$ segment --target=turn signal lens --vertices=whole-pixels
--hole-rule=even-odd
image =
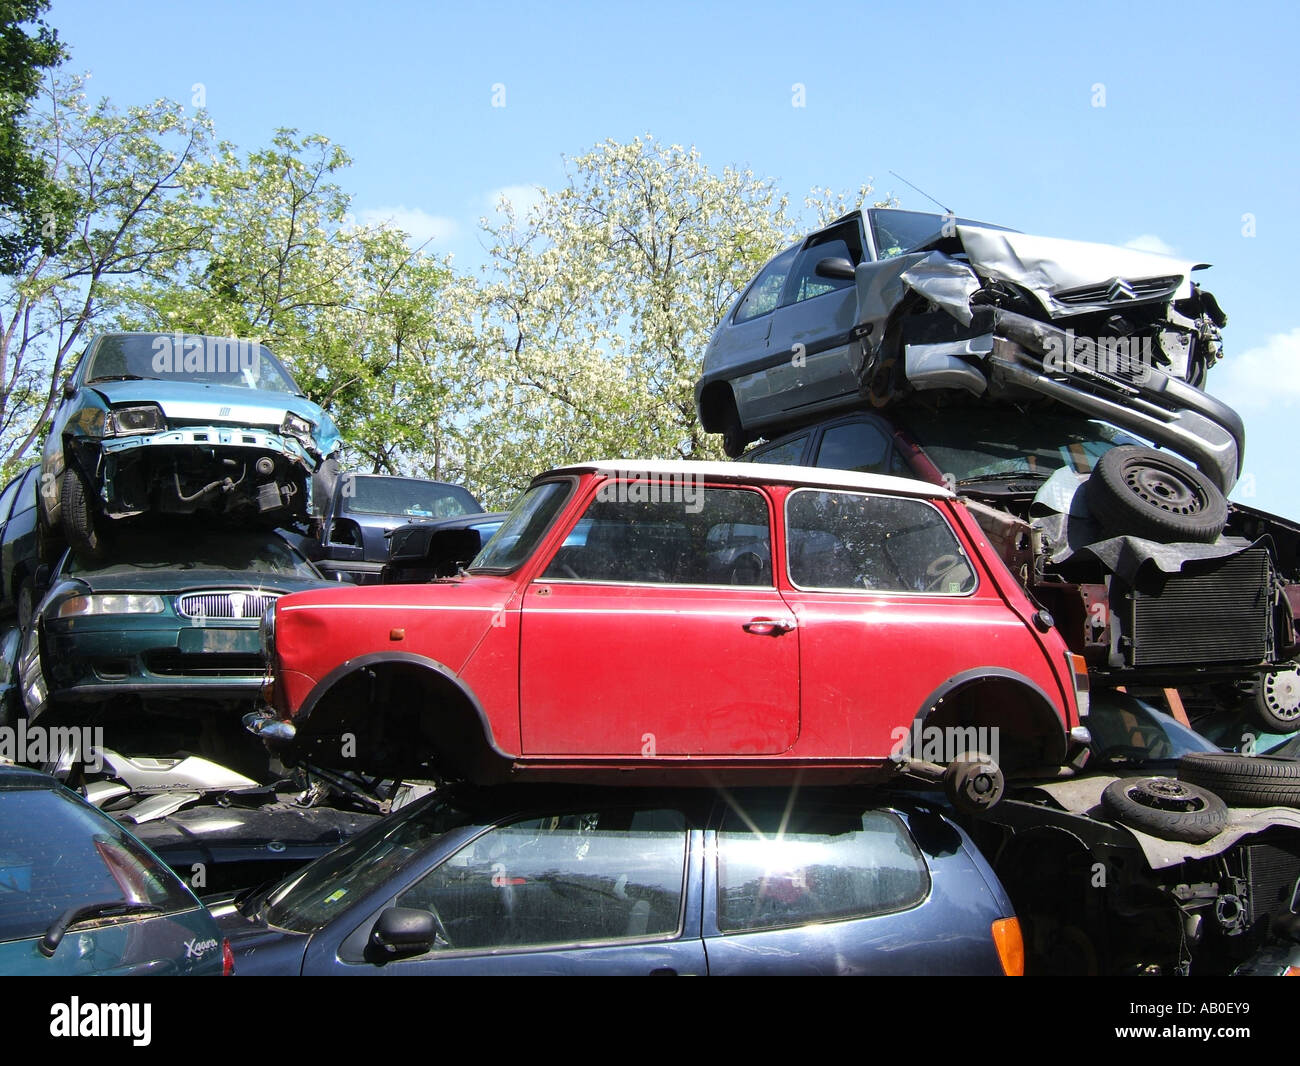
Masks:
[[[1024,976],[1024,949],[1021,931],[1017,917],[999,919],[992,923],[992,934],[1002,967],[1006,976]]]

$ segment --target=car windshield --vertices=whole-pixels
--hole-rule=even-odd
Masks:
[[[438,796],[430,796],[375,824],[272,888],[258,909],[258,915],[270,925],[298,933],[313,933],[324,927],[333,917],[386,881],[411,858],[447,832],[472,823],[474,817]]]
[[[1014,232],[1004,227],[950,215],[887,209],[872,209],[869,214],[879,260],[888,259],[907,252],[940,236],[955,236],[955,230],[945,231],[945,227],[964,225]]]
[[[108,818],[64,792],[51,789],[0,789],[0,942],[41,936],[66,909],[85,904],[121,902],[125,907],[173,912],[198,906],[171,873]]]
[[[86,564],[74,553],[68,554],[63,573],[87,577],[98,575],[120,575],[156,571],[233,571],[243,573],[320,579],[320,573],[300,554],[285,541],[274,535],[234,532],[186,536],[141,530],[116,544],[110,561],[99,564]]]
[[[1104,696],[1094,696],[1087,723],[1091,738],[1091,764],[1096,762],[1121,763],[1140,766],[1148,764],[1170,762],[1193,752],[1217,752],[1221,750],[1204,737],[1141,700],[1119,693],[1109,693]]]
[[[483,570],[506,572],[517,568],[530,556],[571,493],[574,483],[568,479],[541,483],[530,488],[514,505],[499,528],[468,568],[471,572]]]
[[[908,414],[900,419],[941,472],[959,485],[979,480],[1040,475],[1044,479],[1064,467],[1086,476],[1105,452],[1119,445],[1136,445],[1142,442],[1104,423],[1079,416],[980,407]]]
[[[85,384],[132,379],[187,382],[194,384],[231,386],[300,395],[300,389],[271,352],[253,340],[178,334],[118,334],[101,338],[83,377]]]
[[[345,510],[352,513],[383,515],[401,515],[413,517],[449,518],[479,512],[481,508],[471,494],[461,487],[413,478],[378,476],[352,476],[345,480],[342,487]]]

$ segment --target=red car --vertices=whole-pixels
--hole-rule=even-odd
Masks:
[[[815,774],[817,781],[876,781],[902,773],[936,779],[941,764],[951,764],[945,782],[980,805],[995,802],[1002,784],[990,763],[1012,772],[1062,765],[1073,738],[1081,741],[1086,678],[1045,615],[1030,602],[961,502],[943,487],[895,477],[794,467],[678,462],[598,462],[565,467],[537,477],[481,552],[466,553],[466,529],[431,536],[428,552],[474,561],[457,577],[419,585],[340,588],[284,596],[263,620],[268,706],[249,718],[248,727],[308,765],[392,776],[642,783],[658,781],[773,783]]]

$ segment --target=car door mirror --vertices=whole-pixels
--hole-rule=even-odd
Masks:
[[[387,959],[424,953],[432,949],[436,940],[437,928],[434,916],[427,910],[397,907],[391,907],[382,911],[371,931],[368,945],[371,955],[377,959]]]
[[[42,593],[48,590],[51,576],[51,568],[49,564],[40,564],[36,569],[34,575],[33,582],[35,590]]]
[[[63,380],[62,389],[62,394],[65,399],[70,399],[74,397],[77,391],[73,381],[72,374]]]
[[[855,268],[849,259],[842,257],[829,257],[821,260],[816,265],[815,272],[818,277],[840,280],[853,280],[855,276]]]

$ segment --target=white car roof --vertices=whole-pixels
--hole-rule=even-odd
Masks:
[[[533,483],[560,475],[573,475],[592,472],[611,477],[649,477],[753,483],[771,483],[866,491],[929,498],[953,498],[955,494],[943,486],[915,479],[876,474],[810,467],[742,462],[720,462],[620,459],[584,462],[553,469],[535,478]]]

